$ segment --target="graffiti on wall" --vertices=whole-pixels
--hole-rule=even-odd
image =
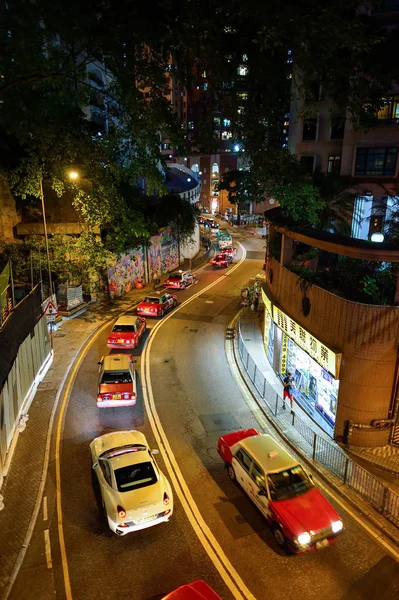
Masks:
[[[161,231],[158,235],[151,238],[151,245],[148,249],[149,270],[152,276],[156,274],[158,275],[163,274],[178,266],[178,246],[176,238],[173,235],[172,229],[168,228]]]
[[[144,263],[143,250],[141,249],[135,249],[125,254],[115,255],[114,259],[108,264],[108,281],[109,293],[111,297],[120,296],[129,291],[134,285],[137,278],[144,277]]]
[[[157,235],[151,238],[151,244],[145,250],[142,248],[135,249],[125,254],[115,255],[113,260],[108,264],[108,279],[109,293],[111,297],[120,296],[127,292],[134,287],[136,279],[140,277],[145,279],[145,254],[147,255],[148,265],[148,271],[151,278],[155,275],[161,275],[177,267],[178,265],[178,246],[177,241],[170,228],[166,228]]]

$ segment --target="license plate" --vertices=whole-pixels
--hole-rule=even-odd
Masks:
[[[123,344],[124,342],[124,340],[122,339],[118,339],[118,343]]]
[[[316,542],[316,549],[321,549],[326,547],[330,544],[329,543],[328,539],[326,539]]]
[[[116,400],[122,399],[121,398],[121,394],[115,394],[111,397]]]
[[[153,520],[155,519],[157,515],[151,515],[153,516],[148,516],[141,519],[139,519],[135,520],[135,523],[138,524]]]

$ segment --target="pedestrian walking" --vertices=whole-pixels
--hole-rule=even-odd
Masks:
[[[255,313],[259,312],[258,311],[259,299],[259,292],[257,291],[255,291],[253,299],[252,308]]]
[[[293,397],[294,379],[291,372],[288,371],[283,381],[284,390],[283,393],[283,408],[285,411],[286,407],[286,399],[288,398],[290,402],[291,412],[292,414],[293,410]]]

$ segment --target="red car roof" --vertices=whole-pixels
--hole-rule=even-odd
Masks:
[[[199,580],[194,582],[180,587],[163,598],[163,600],[221,600],[220,596],[218,596],[203,580]]]

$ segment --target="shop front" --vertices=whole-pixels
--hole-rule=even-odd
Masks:
[[[262,297],[265,307],[264,336],[264,345],[266,356],[278,376],[283,379],[289,371],[294,379],[294,396],[296,401],[329,435],[333,436],[337,408],[339,385],[339,370],[341,362],[341,354],[335,352],[326,346],[284,312],[272,303],[262,289]]]

